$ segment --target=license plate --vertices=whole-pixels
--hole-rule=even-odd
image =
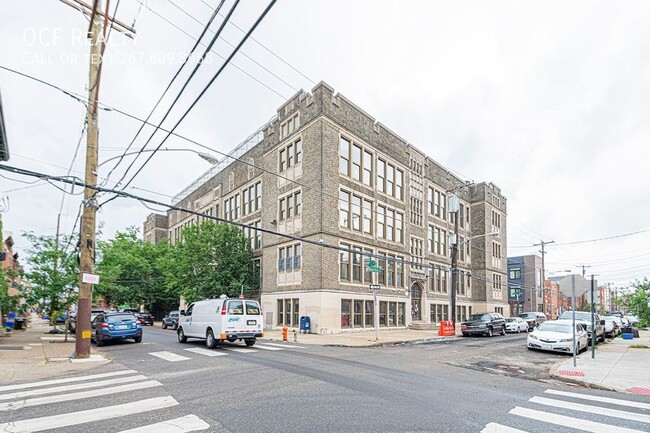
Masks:
[[[256,320],[247,320],[247,325],[256,325]]]
[[[118,324],[117,329],[127,329],[127,325],[119,325]]]
[[[544,344],[543,343],[542,348],[546,350],[550,350],[552,349],[552,345],[548,344]]]

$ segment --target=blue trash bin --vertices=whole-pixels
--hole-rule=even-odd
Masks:
[[[301,333],[310,333],[311,329],[310,318],[309,316],[301,316],[300,319],[300,326],[299,328]]]

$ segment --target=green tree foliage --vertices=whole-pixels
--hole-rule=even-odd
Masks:
[[[642,281],[638,281],[634,284],[635,290],[631,295],[629,301],[630,311],[634,314],[638,316],[642,324],[650,324],[650,281],[646,278]]]
[[[200,224],[187,226],[183,230],[183,242],[174,245],[166,267],[166,275],[170,289],[179,293],[189,302],[201,299],[218,297],[223,294],[230,296],[238,296],[243,285],[245,293],[256,287],[252,266],[252,253],[249,242],[241,229],[233,225],[225,223],[215,224],[209,220]]]
[[[67,311],[72,304],[76,302],[78,290],[78,283],[79,275],[77,258],[76,254],[64,251],[62,245],[76,245],[75,241],[68,236],[61,236],[58,249],[55,236],[38,236],[31,232],[23,233],[32,246],[28,251],[28,261],[30,271],[25,274],[25,279],[28,283],[23,294],[28,303],[48,315],[53,319],[55,315]]]
[[[165,242],[156,245],[145,242],[138,237],[138,229],[134,227],[129,227],[126,232],[115,234],[116,238],[98,243],[100,259],[97,264],[97,271],[100,275],[100,283],[95,286],[94,295],[102,296],[109,305],[116,305],[127,304],[133,306],[138,306],[142,304],[150,311],[175,309],[178,305],[179,295],[168,287],[165,281],[163,268],[167,264],[170,248]]]

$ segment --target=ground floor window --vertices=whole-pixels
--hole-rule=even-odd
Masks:
[[[438,323],[442,321],[446,321],[449,320],[449,306],[445,304],[430,304],[430,309],[431,323]]]
[[[504,312],[504,308],[502,307],[495,307],[495,312],[501,314],[502,316]]]
[[[277,304],[277,326],[299,327],[299,299],[278,299]]]
[[[387,326],[387,304],[389,304],[385,301],[380,301],[379,304],[379,326]]]
[[[350,321],[351,309],[351,300],[342,300],[341,303],[341,327],[344,328],[349,328],[351,325]]]
[[[461,305],[456,307],[456,318],[457,322],[459,322],[466,321],[472,313],[472,307],[470,306],[465,306]]]
[[[365,327],[374,328],[374,302],[369,300],[351,300],[345,299],[341,301],[341,328],[363,328]],[[379,304],[379,325],[383,327],[405,326],[406,308],[406,302],[395,302],[381,301]]]
[[[374,327],[374,302],[372,301],[364,301],[364,326],[369,327]]]

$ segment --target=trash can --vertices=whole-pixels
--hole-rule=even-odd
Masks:
[[[14,312],[9,312],[7,316],[7,320],[5,322],[5,326],[10,329],[13,329],[15,324],[16,313]]]
[[[14,330],[21,330],[23,329],[24,319],[19,319],[17,318],[14,323]]]
[[[311,327],[310,321],[310,317],[308,316],[301,316],[300,319],[300,324],[299,328],[301,333],[310,333]]]

